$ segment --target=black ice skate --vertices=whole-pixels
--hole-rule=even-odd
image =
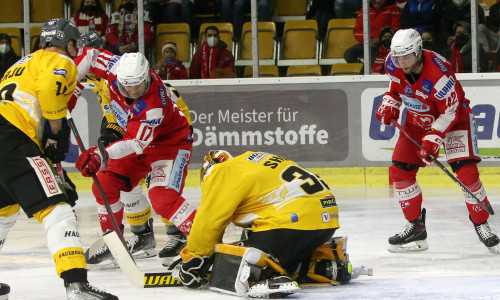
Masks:
[[[6,284],[2,283],[0,283],[0,300],[6,300],[8,299],[8,295],[10,292],[10,286]]]
[[[480,240],[488,249],[491,253],[498,254],[499,252],[499,241],[500,243],[498,236],[494,233],[492,231],[487,221],[483,222],[485,223],[480,224],[476,224],[473,222],[475,230]]]
[[[177,232],[168,234],[167,235],[168,238],[166,246],[159,252],[159,257],[163,259],[162,266],[169,267],[174,259],[174,257],[178,256],[182,249],[186,246],[187,242],[187,237],[182,232],[178,231]]]
[[[100,290],[92,286],[86,282],[72,282],[74,283],[65,284],[66,290],[67,299],[70,300],[118,300],[119,298],[109,293]]]
[[[419,251],[423,251],[429,249],[426,240],[427,236],[425,224],[425,219],[426,211],[423,207],[421,214],[415,221],[410,222],[409,221],[401,231],[401,232],[389,238],[389,242],[390,246],[388,250],[391,252],[400,252]],[[404,246],[404,245],[414,242],[415,244]]]
[[[156,256],[157,253],[155,249],[156,245],[156,242],[153,229],[153,220],[151,217],[146,224],[139,226],[131,226],[131,230],[134,234],[127,242],[127,248],[129,252],[135,259],[139,259],[152,257]]]
[[[117,268],[118,267],[114,260],[114,259],[109,249],[102,238],[99,238],[85,253],[85,257],[88,270],[100,270]]]
[[[249,288],[249,290],[246,295],[251,298],[282,298],[300,291],[299,285],[288,276],[277,276],[272,278],[257,282]]]

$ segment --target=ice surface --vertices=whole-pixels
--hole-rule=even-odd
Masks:
[[[373,277],[363,276],[347,285],[336,287],[309,287],[286,299],[500,299],[500,255],[493,255],[480,243],[468,217],[462,194],[458,187],[432,188],[423,188],[424,205],[427,209],[428,251],[414,253],[391,253],[387,251],[387,238],[401,230],[405,222],[397,201],[389,198],[387,188],[333,188],[339,206],[341,227],[335,235],[348,235],[347,251],[354,266],[363,265],[374,269]],[[22,214],[9,235],[0,256],[0,281],[11,285],[10,299],[66,299],[62,281],[56,274],[52,259],[46,247],[46,239],[41,225]],[[118,296],[123,300],[154,299],[231,299],[238,298],[206,290],[191,290],[182,287],[138,289],[130,284],[120,270],[89,271],[89,282]],[[98,236],[100,231],[94,200],[89,193],[82,192],[76,207],[82,240],[87,248]],[[158,272],[164,270],[158,258],[137,261],[143,271]],[[164,227],[159,217],[155,215],[155,228],[159,250],[166,244]],[[486,188],[494,208],[500,213],[500,204],[499,189]],[[240,229],[230,226],[223,241],[228,242],[236,240],[240,234]],[[200,195],[200,189],[186,189],[184,196],[195,204]],[[499,216],[490,217],[489,223],[495,228],[500,228]]]

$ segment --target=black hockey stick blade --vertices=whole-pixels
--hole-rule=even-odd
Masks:
[[[464,184],[449,171],[444,166],[444,165],[437,160],[433,155],[429,155],[433,162],[444,172],[465,191],[477,202],[477,204],[487,211],[491,215],[495,214],[493,209],[491,205],[487,205],[480,201]],[[397,128],[409,139],[419,148],[422,146],[414,138],[410,136],[402,126],[395,120],[391,118],[390,122]]]
[[[115,231],[109,231],[102,236],[107,245],[116,262],[129,281],[135,286],[139,288],[171,287],[178,287],[183,286],[181,282],[172,277],[172,271],[168,270],[164,272],[152,273],[146,273],[140,270],[131,256],[123,244]]]

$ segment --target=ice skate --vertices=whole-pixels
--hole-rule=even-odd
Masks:
[[[156,242],[153,229],[153,220],[154,219],[150,218],[147,223],[141,226],[146,228],[140,231],[141,232],[134,233],[134,227],[131,228],[131,230],[134,234],[127,242],[127,249],[134,259],[140,259],[152,257],[156,256],[157,253],[155,249],[156,245]]]
[[[178,256],[182,249],[186,246],[187,242],[187,237],[182,232],[178,231],[178,232],[167,234],[168,240],[166,245],[159,253],[159,257],[163,259],[162,266],[169,267],[174,259]]]
[[[300,291],[300,288],[297,283],[287,276],[277,276],[272,278],[257,282],[249,288],[249,290],[246,295],[251,298],[282,298]]]
[[[473,222],[475,230],[480,240],[488,249],[491,253],[498,254],[499,252],[499,239],[498,237],[493,231],[490,227],[487,221],[483,222],[485,223],[480,224],[476,224]]]
[[[404,252],[419,251],[423,251],[428,249],[428,245],[426,241],[427,235],[425,225],[425,219],[426,211],[424,207],[421,214],[415,221],[410,222],[409,221],[401,231],[401,232],[389,238],[389,242],[390,246],[388,250],[391,252]],[[414,243],[414,244],[407,245],[405,244]]]
[[[68,300],[118,300],[119,298],[109,293],[100,290],[94,287],[86,282],[72,282],[74,283],[65,284],[66,288],[66,294]]]
[[[114,260],[114,259],[108,247],[104,242],[102,238],[98,239],[85,253],[85,258],[87,265],[88,270],[100,270],[113,269],[118,267]]]
[[[0,300],[6,300],[8,299],[8,295],[10,292],[10,286],[4,283],[0,283]]]

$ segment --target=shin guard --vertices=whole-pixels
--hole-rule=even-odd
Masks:
[[[421,212],[422,198],[422,194],[421,189],[416,179],[416,174],[418,170],[407,171],[392,165],[390,168],[390,174],[391,178],[394,183],[394,187],[400,203],[400,205],[405,216],[408,221],[412,221],[416,220],[419,216]]]
[[[128,222],[132,226],[139,226],[147,223],[147,222],[151,217],[151,207],[146,197],[143,193],[143,185],[137,185],[132,191],[128,192],[121,192],[120,197],[121,202],[123,203],[125,216]]]
[[[486,192],[482,183],[479,178],[479,172],[477,168],[477,163],[472,163],[463,166],[456,171],[457,177],[480,201],[487,205],[489,204]],[[489,218],[489,213],[480,206],[467,191],[463,191],[467,208],[469,212],[471,220],[476,224],[480,224],[485,222]]]
[[[20,213],[20,206],[17,204],[13,205],[11,205],[0,209],[0,250],[1,250],[5,242],[7,235],[9,231],[14,225]]]

